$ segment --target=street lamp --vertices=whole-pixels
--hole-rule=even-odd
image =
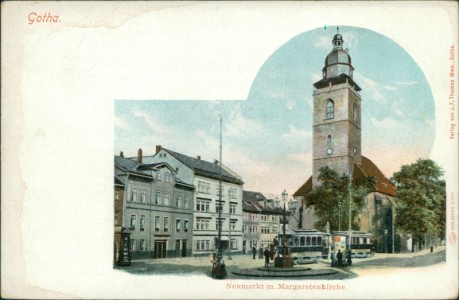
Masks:
[[[349,234],[348,233],[349,238],[348,247],[349,247],[348,258],[348,264],[350,265],[352,264],[351,255],[351,238],[352,223],[351,225],[352,219],[351,215],[352,199],[352,173],[350,173],[349,176],[349,224],[348,228]]]
[[[341,195],[338,196],[338,200],[339,216],[339,226],[338,230],[341,231],[341,216],[342,202]]]

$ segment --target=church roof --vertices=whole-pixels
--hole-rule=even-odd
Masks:
[[[375,191],[380,193],[395,197],[396,195],[396,186],[392,185],[382,172],[371,160],[366,157],[362,156],[362,164],[354,164],[353,181],[361,179],[372,176],[376,179]],[[293,195],[294,197],[301,196],[306,196],[312,189],[312,175],[306,181]]]
[[[306,181],[293,195],[293,197],[302,196],[306,196],[312,189],[312,176],[310,176]]]
[[[366,157],[362,156],[362,164],[355,164],[353,179],[355,180],[363,177],[357,177],[360,176],[371,176],[375,177],[376,181],[375,188],[376,192],[380,192],[380,193],[395,197],[397,189],[394,185],[392,185],[382,172],[371,160]]]

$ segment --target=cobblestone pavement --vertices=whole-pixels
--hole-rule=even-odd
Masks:
[[[438,248],[432,253],[429,251],[424,251],[413,253],[403,253],[391,254],[377,253],[374,257],[368,258],[359,258],[353,259],[353,266],[344,268],[334,268],[338,273],[330,275],[308,277],[308,279],[348,279],[356,277],[360,270],[390,268],[421,267],[441,263],[446,261],[446,254],[444,248]],[[193,257],[144,260],[133,261],[132,266],[128,267],[116,267],[132,274],[147,275],[179,274],[182,275],[201,275],[210,276],[212,266],[208,256],[203,257]],[[223,257],[228,275],[227,278],[240,278],[240,275],[235,275],[230,272],[248,269],[256,269],[264,266],[264,259],[252,259],[252,255],[233,255],[231,260],[227,255]],[[314,264],[302,265],[309,267],[314,270],[331,269],[329,260],[322,260]]]

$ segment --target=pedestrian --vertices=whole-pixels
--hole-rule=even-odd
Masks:
[[[262,246],[260,246],[259,251],[259,259],[262,259],[263,257],[263,250]]]
[[[270,252],[266,246],[265,252],[264,250],[265,263],[265,267],[268,267],[269,266]]]
[[[342,263],[343,255],[340,250],[339,248],[337,255],[338,265],[338,267],[342,267],[343,265]]]
[[[330,256],[331,256],[331,267],[336,267],[337,265],[337,258],[336,253],[333,249],[333,251]]]
[[[253,259],[257,258],[256,257],[256,249],[255,244],[252,248],[253,255]]]
[[[347,265],[350,266],[352,265],[351,251],[350,249],[347,253]]]

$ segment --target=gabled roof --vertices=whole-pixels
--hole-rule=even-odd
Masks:
[[[115,156],[114,160],[115,166],[116,167],[122,170],[131,174],[149,178],[149,179],[153,179],[152,175],[146,171],[138,170],[138,168],[140,164],[130,159],[119,156]]]
[[[293,197],[304,196],[306,196],[312,189],[312,176],[310,176],[306,181],[293,195]]]
[[[267,199],[262,193],[250,191],[243,191],[243,211],[259,213],[264,214],[282,214],[282,208],[271,207],[269,206],[264,206],[265,201],[270,201],[270,199]]]
[[[220,172],[220,168],[218,164],[199,159],[182,154],[168,149],[163,148],[161,149],[167,152],[178,160],[185,165],[192,169],[196,173],[194,174],[214,179],[219,179]],[[226,170],[222,166],[221,171],[222,177],[222,181],[243,185],[243,181]]]
[[[376,181],[375,188],[376,192],[380,192],[380,193],[395,197],[397,190],[395,186],[390,183],[390,182],[375,164],[369,159],[363,156],[362,157],[362,165],[355,164],[354,172],[353,176],[354,180],[362,178],[358,176],[370,176],[375,177]]]
[[[125,183],[117,177],[115,175],[114,180],[114,185],[117,186],[125,186]]]
[[[368,177],[374,177],[376,180],[375,189],[374,191],[391,196],[396,197],[396,187],[390,183],[390,182],[375,164],[371,160],[364,156],[362,156],[361,164],[354,164],[353,181],[359,180]],[[294,197],[299,196],[306,196],[312,189],[312,176],[310,176],[306,182],[293,194]]]

